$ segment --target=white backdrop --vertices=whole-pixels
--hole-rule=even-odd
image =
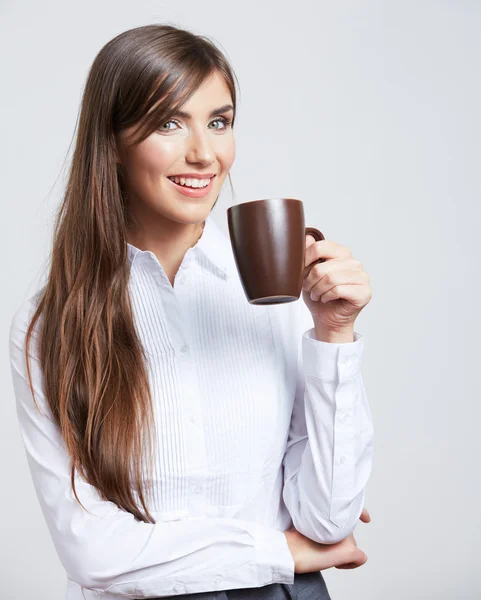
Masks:
[[[1,376],[4,383],[0,423],[1,474],[0,593],[1,600],[55,600],[65,597],[65,574],[53,547],[31,481],[17,423],[8,362],[8,328],[14,311],[43,281],[55,212],[63,189],[66,164],[87,71],[101,46],[124,29],[156,22],[176,25],[214,39],[227,54],[239,78],[241,90],[236,126],[237,158],[231,173],[237,197],[232,201],[228,185],[212,214],[227,235],[226,210],[231,203],[276,196],[296,197],[305,201],[306,225],[319,227],[328,238],[349,247],[371,277],[373,298],[357,319],[355,329],[366,336],[363,375],[375,426],[374,465],[365,501],[373,519],[370,524],[359,523],[354,535],[369,561],[354,571],[330,569],[323,572],[333,600],[479,599],[481,595],[480,438],[480,341],[481,115],[481,2],[473,1],[274,1],[232,3],[218,0],[157,2],[146,1],[20,2],[2,0],[0,7],[1,96],[2,244]]]

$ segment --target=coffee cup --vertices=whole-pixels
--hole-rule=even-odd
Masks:
[[[321,231],[313,227],[305,227],[304,206],[302,200],[291,198],[271,198],[250,201],[234,205],[227,209],[229,235],[238,272],[247,300],[252,304],[278,304],[298,300],[301,294],[305,265],[305,236],[311,234],[316,241],[325,239]],[[315,263],[324,262],[325,258],[320,258]]]

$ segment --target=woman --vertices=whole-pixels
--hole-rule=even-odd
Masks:
[[[107,43],[93,62],[83,96],[77,142],[63,204],[57,218],[47,285],[24,303],[13,317],[10,333],[10,357],[19,421],[31,475],[55,548],[68,576],[67,598],[150,598],[183,595],[207,598],[330,598],[320,569],[357,567],[368,560],[351,535],[358,519],[370,520],[363,507],[365,488],[371,469],[372,423],[360,372],[363,337],[353,331],[353,321],[370,296],[367,276],[347,249],[329,241],[316,242],[307,235],[303,302],[257,307],[246,302],[228,240],[210,216],[233,162],[236,95],[233,74],[224,55],[208,39],[168,25],[151,25],[128,30]],[[327,259],[321,268],[309,268],[322,254]]]

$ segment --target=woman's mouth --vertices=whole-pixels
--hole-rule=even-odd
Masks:
[[[202,180],[196,179],[187,179],[175,177],[167,177],[177,190],[184,195],[191,197],[205,197],[210,191],[212,189],[213,181],[216,176],[214,176],[209,179]],[[193,187],[194,184],[197,187]]]

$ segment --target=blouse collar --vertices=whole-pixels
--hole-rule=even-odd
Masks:
[[[206,258],[208,263],[212,266],[217,273],[228,277],[230,264],[229,257],[232,252],[230,241],[220,229],[215,222],[211,214],[209,214],[206,219],[203,231],[199,239],[194,246],[188,249],[185,255],[185,259],[189,260],[196,256],[202,256]],[[127,253],[129,262],[132,267],[135,260],[139,261],[139,257],[150,255],[157,260],[155,254],[148,250],[142,250],[127,242]]]

